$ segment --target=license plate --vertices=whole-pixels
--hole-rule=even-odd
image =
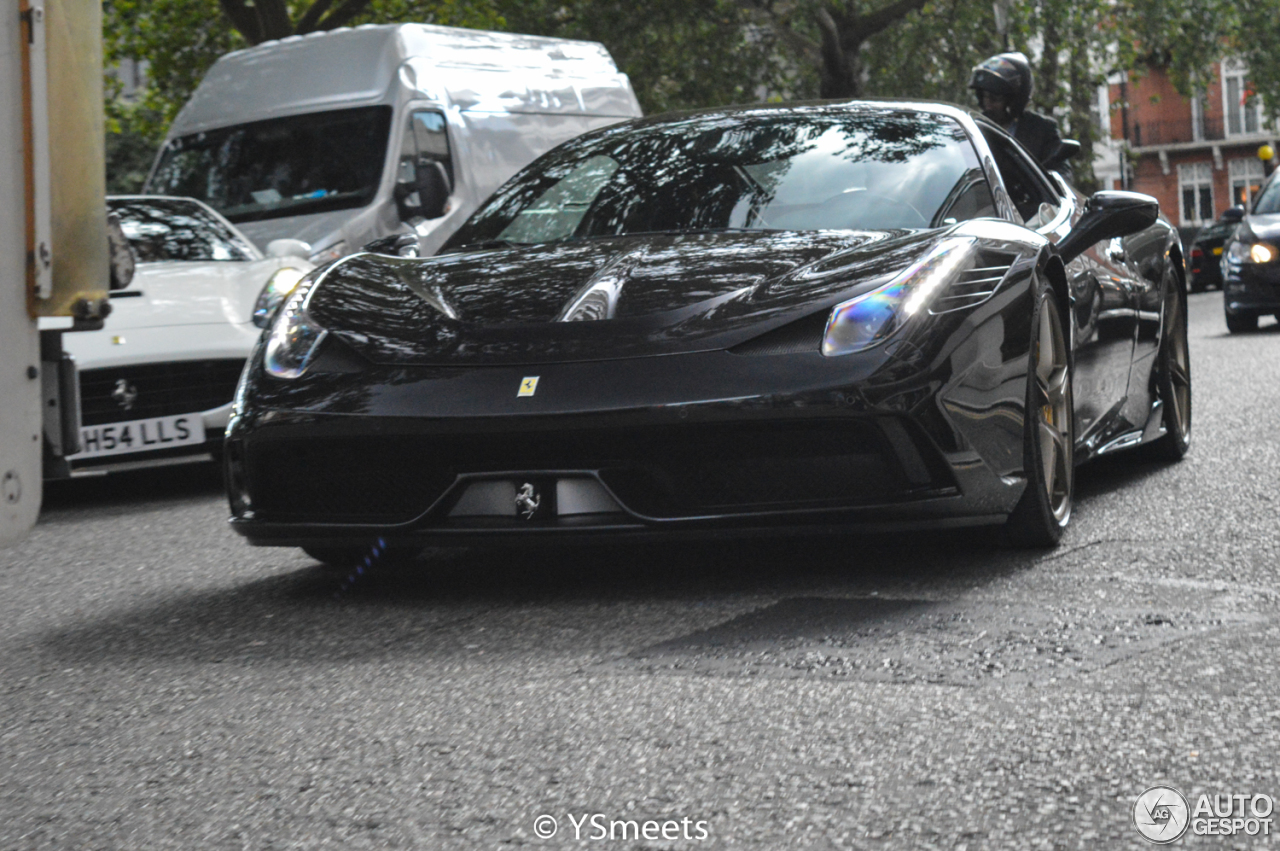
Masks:
[[[81,427],[81,452],[69,457],[70,461],[112,455],[142,452],[203,443],[206,438],[201,414],[189,414]]]

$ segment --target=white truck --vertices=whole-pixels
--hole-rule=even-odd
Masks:
[[[581,133],[642,114],[628,79],[599,43],[411,24],[362,26],[271,41],[223,56],[214,64],[173,123],[148,177],[145,193],[195,197],[216,209],[263,249],[276,238],[306,241],[312,262],[325,262],[389,235],[415,234],[421,255],[433,253],[497,186],[545,151]]]
[[[62,350],[64,333],[100,329],[110,309],[108,290],[114,264],[122,286],[133,270],[125,247],[119,264],[109,261],[103,145],[101,5],[97,0],[17,0],[0,19],[0,546],[19,540],[36,521],[42,498],[42,468],[62,462],[79,448],[78,385],[74,360]],[[37,318],[65,316],[64,329],[38,331]]]

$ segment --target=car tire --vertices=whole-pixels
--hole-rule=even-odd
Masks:
[[[1207,291],[1208,287],[1207,284],[1201,282],[1193,277],[1189,287],[1189,292],[1195,294]]]
[[[1235,334],[1256,331],[1259,318],[1257,314],[1241,312],[1236,314],[1226,313],[1225,316],[1227,326],[1229,333]]]
[[[1074,413],[1072,388],[1073,372],[1065,327],[1052,290],[1041,282],[1037,288],[1031,325],[1032,335],[1028,363],[1026,401],[1024,421],[1024,466],[1027,482],[1023,495],[1005,525],[1005,538],[1013,546],[1027,548],[1049,548],[1057,546],[1070,519],[1074,490]]]
[[[1163,423],[1166,433],[1146,447],[1152,460],[1171,462],[1180,461],[1190,448],[1192,417],[1192,391],[1186,302],[1175,280],[1169,281],[1165,298],[1165,331],[1157,358],[1155,379],[1158,398],[1163,402]]]

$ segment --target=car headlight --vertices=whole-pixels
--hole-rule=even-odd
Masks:
[[[964,268],[974,253],[975,241],[968,239],[947,239],[939,243],[927,254],[883,286],[834,307],[827,322],[821,352],[827,356],[839,356],[863,351],[877,345],[898,330],[906,320],[926,308],[936,293],[951,283]]]
[[[317,265],[326,263],[344,256],[348,253],[348,246],[344,239],[333,244],[310,255],[309,260]]]
[[[328,332],[310,317],[307,308],[312,295],[325,270],[332,266],[306,273],[287,297],[277,314],[269,332],[264,355],[264,366],[268,374],[280,379],[296,379],[305,372]]]
[[[252,315],[253,324],[260,328],[267,328],[280,305],[302,279],[305,274],[301,270],[287,266],[279,269],[271,275],[257,298]]]
[[[1232,243],[1226,253],[1228,262],[1241,263],[1264,264],[1274,261],[1280,256],[1280,252],[1275,245],[1263,242],[1244,242],[1238,241]]]

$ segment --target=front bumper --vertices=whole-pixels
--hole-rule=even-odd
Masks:
[[[630,535],[672,535],[827,527],[856,528],[940,527],[1003,522],[1024,491],[1023,438],[1029,310],[1016,291],[982,311],[952,320],[951,334],[931,339],[930,351],[906,340],[847,358],[825,358],[816,352],[747,357],[723,351],[626,360],[462,369],[374,367],[359,374],[309,374],[294,382],[277,382],[252,363],[245,388],[246,408],[228,427],[225,457],[233,528],[257,545],[319,546],[364,543],[376,535],[406,545]],[[525,518],[510,500],[526,484],[554,507]],[[535,396],[518,398],[516,391],[531,374],[540,377]],[[573,511],[561,510],[565,493],[572,494]]]
[[[1231,315],[1280,313],[1280,261],[1263,265],[1224,263],[1226,274],[1223,287],[1225,312]]]

